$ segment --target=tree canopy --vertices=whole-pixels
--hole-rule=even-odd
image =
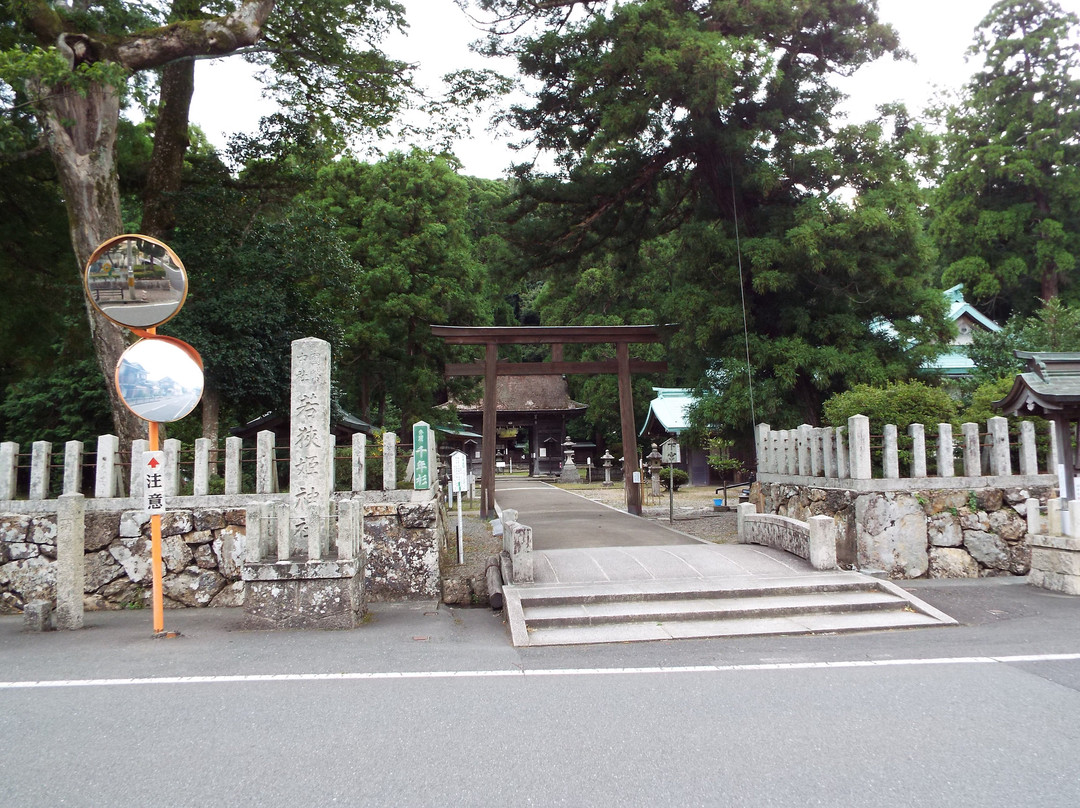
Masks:
[[[964,89],[960,102],[946,114],[945,153],[933,227],[945,261],[944,284],[963,282],[973,299],[988,305],[994,314],[1031,313],[1038,303],[1069,292],[1067,282],[1080,254],[1080,65],[1079,19],[1052,0],[1004,0],[995,4],[980,25],[970,53],[986,60]]]

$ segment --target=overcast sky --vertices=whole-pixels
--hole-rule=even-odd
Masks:
[[[877,104],[897,100],[905,101],[912,112],[920,111],[938,90],[957,90],[978,66],[964,61],[965,52],[972,42],[974,30],[992,6],[995,0],[879,0],[880,17],[898,30],[902,46],[915,55],[916,62],[897,62],[889,58],[865,67],[840,87],[851,96],[843,108],[853,123],[871,117]],[[404,0],[410,24],[408,37],[388,44],[387,49],[394,57],[420,65],[420,83],[434,85],[442,74],[458,68],[487,66],[484,60],[468,51],[468,45],[478,34],[452,0]],[[199,62],[192,116],[216,145],[223,146],[231,132],[253,130],[268,107],[258,102],[260,89],[239,58]],[[533,156],[510,151],[505,139],[491,136],[481,121],[475,127],[474,139],[455,148],[467,174],[493,178],[502,176],[509,163]],[[1080,0],[1058,0],[1063,9],[1080,14]],[[251,98],[250,103],[236,103],[238,85],[245,88],[240,97]],[[215,87],[228,88],[228,94],[215,92]]]

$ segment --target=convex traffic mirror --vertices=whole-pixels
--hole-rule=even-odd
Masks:
[[[148,236],[127,234],[107,240],[96,249],[87,263],[84,278],[88,299],[104,316],[123,326],[140,329],[153,328],[172,318],[183,305],[187,292],[187,274],[179,258],[168,246]]]
[[[203,369],[195,351],[185,343],[168,337],[157,337],[136,342],[122,354],[116,368],[116,387],[125,405],[142,419],[162,423],[176,421],[188,415],[200,401],[204,383]]]

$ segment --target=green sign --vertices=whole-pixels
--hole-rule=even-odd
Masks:
[[[434,448],[431,438],[432,432],[427,423],[422,421],[414,424],[413,431],[414,490],[425,490],[432,488],[432,464]]]

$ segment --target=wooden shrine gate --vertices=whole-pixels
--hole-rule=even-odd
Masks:
[[[631,483],[638,468],[637,437],[634,419],[630,373],[666,373],[668,363],[630,360],[629,345],[635,343],[656,343],[662,341],[660,326],[651,325],[633,326],[544,326],[486,327],[432,326],[432,334],[453,345],[485,345],[485,361],[473,363],[447,363],[445,376],[484,376],[484,385],[481,508],[481,518],[488,518],[495,508],[495,477],[496,381],[499,376],[555,375],[616,373],[618,377],[621,429],[624,458],[624,482],[628,512],[635,515],[642,513],[640,488]],[[552,345],[551,360],[544,362],[512,363],[498,360],[498,345],[519,345],[540,344]],[[563,345],[615,343],[617,357],[613,360],[563,362]]]

